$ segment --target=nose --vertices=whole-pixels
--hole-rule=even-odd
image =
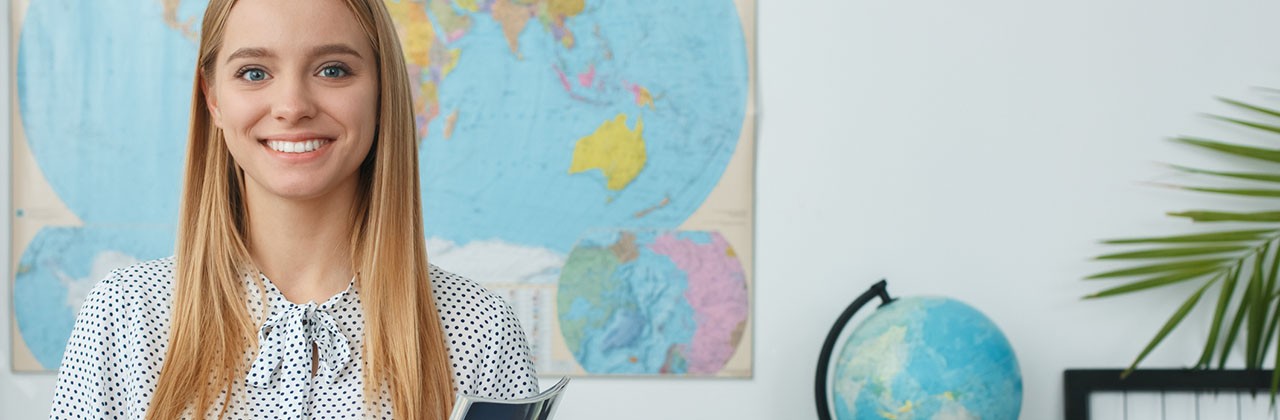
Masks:
[[[290,124],[295,124],[314,117],[316,107],[310,88],[303,78],[287,78],[276,83],[277,89],[272,109],[272,115],[277,121]]]

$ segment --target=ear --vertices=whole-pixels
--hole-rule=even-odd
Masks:
[[[206,106],[210,111],[214,125],[220,128],[222,127],[222,122],[220,109],[218,107],[218,102],[215,91],[211,88],[209,83],[205,77],[201,75],[200,80],[200,84],[203,96],[206,102]]]

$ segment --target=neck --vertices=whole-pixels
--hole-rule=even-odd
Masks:
[[[270,193],[250,178],[246,183],[246,202],[248,209],[249,253],[256,267],[264,273],[289,301],[297,303],[322,302],[346,289],[353,275],[350,236],[352,225],[352,206],[356,191],[356,181],[354,177],[321,196],[302,199],[286,198]]]

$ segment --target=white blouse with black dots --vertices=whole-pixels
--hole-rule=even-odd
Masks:
[[[363,319],[359,294],[354,285],[322,303],[290,303],[265,276],[260,276],[265,295],[251,274],[246,276],[250,312],[259,328],[259,350],[245,355],[249,375],[235,380],[230,393],[223,392],[216,408],[227,402],[225,418],[349,419],[365,417],[362,368]],[[96,285],[80,310],[62,362],[49,418],[142,419],[149,404],[167,350],[174,274],[172,257],[117,270]],[[457,392],[497,399],[514,399],[536,395],[538,387],[524,333],[509,305],[471,280],[430,266],[431,285],[443,327]],[[392,419],[390,398],[384,389],[372,415]],[[311,344],[315,345],[318,363],[313,377]],[[260,296],[266,296],[265,315]]]

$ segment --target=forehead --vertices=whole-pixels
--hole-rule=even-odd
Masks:
[[[239,0],[232,8],[227,18],[219,57],[225,57],[240,48],[262,48],[282,57],[304,54],[317,46],[333,44],[345,44],[358,52],[367,59],[372,56],[373,51],[364,32],[352,12],[342,0]]]

